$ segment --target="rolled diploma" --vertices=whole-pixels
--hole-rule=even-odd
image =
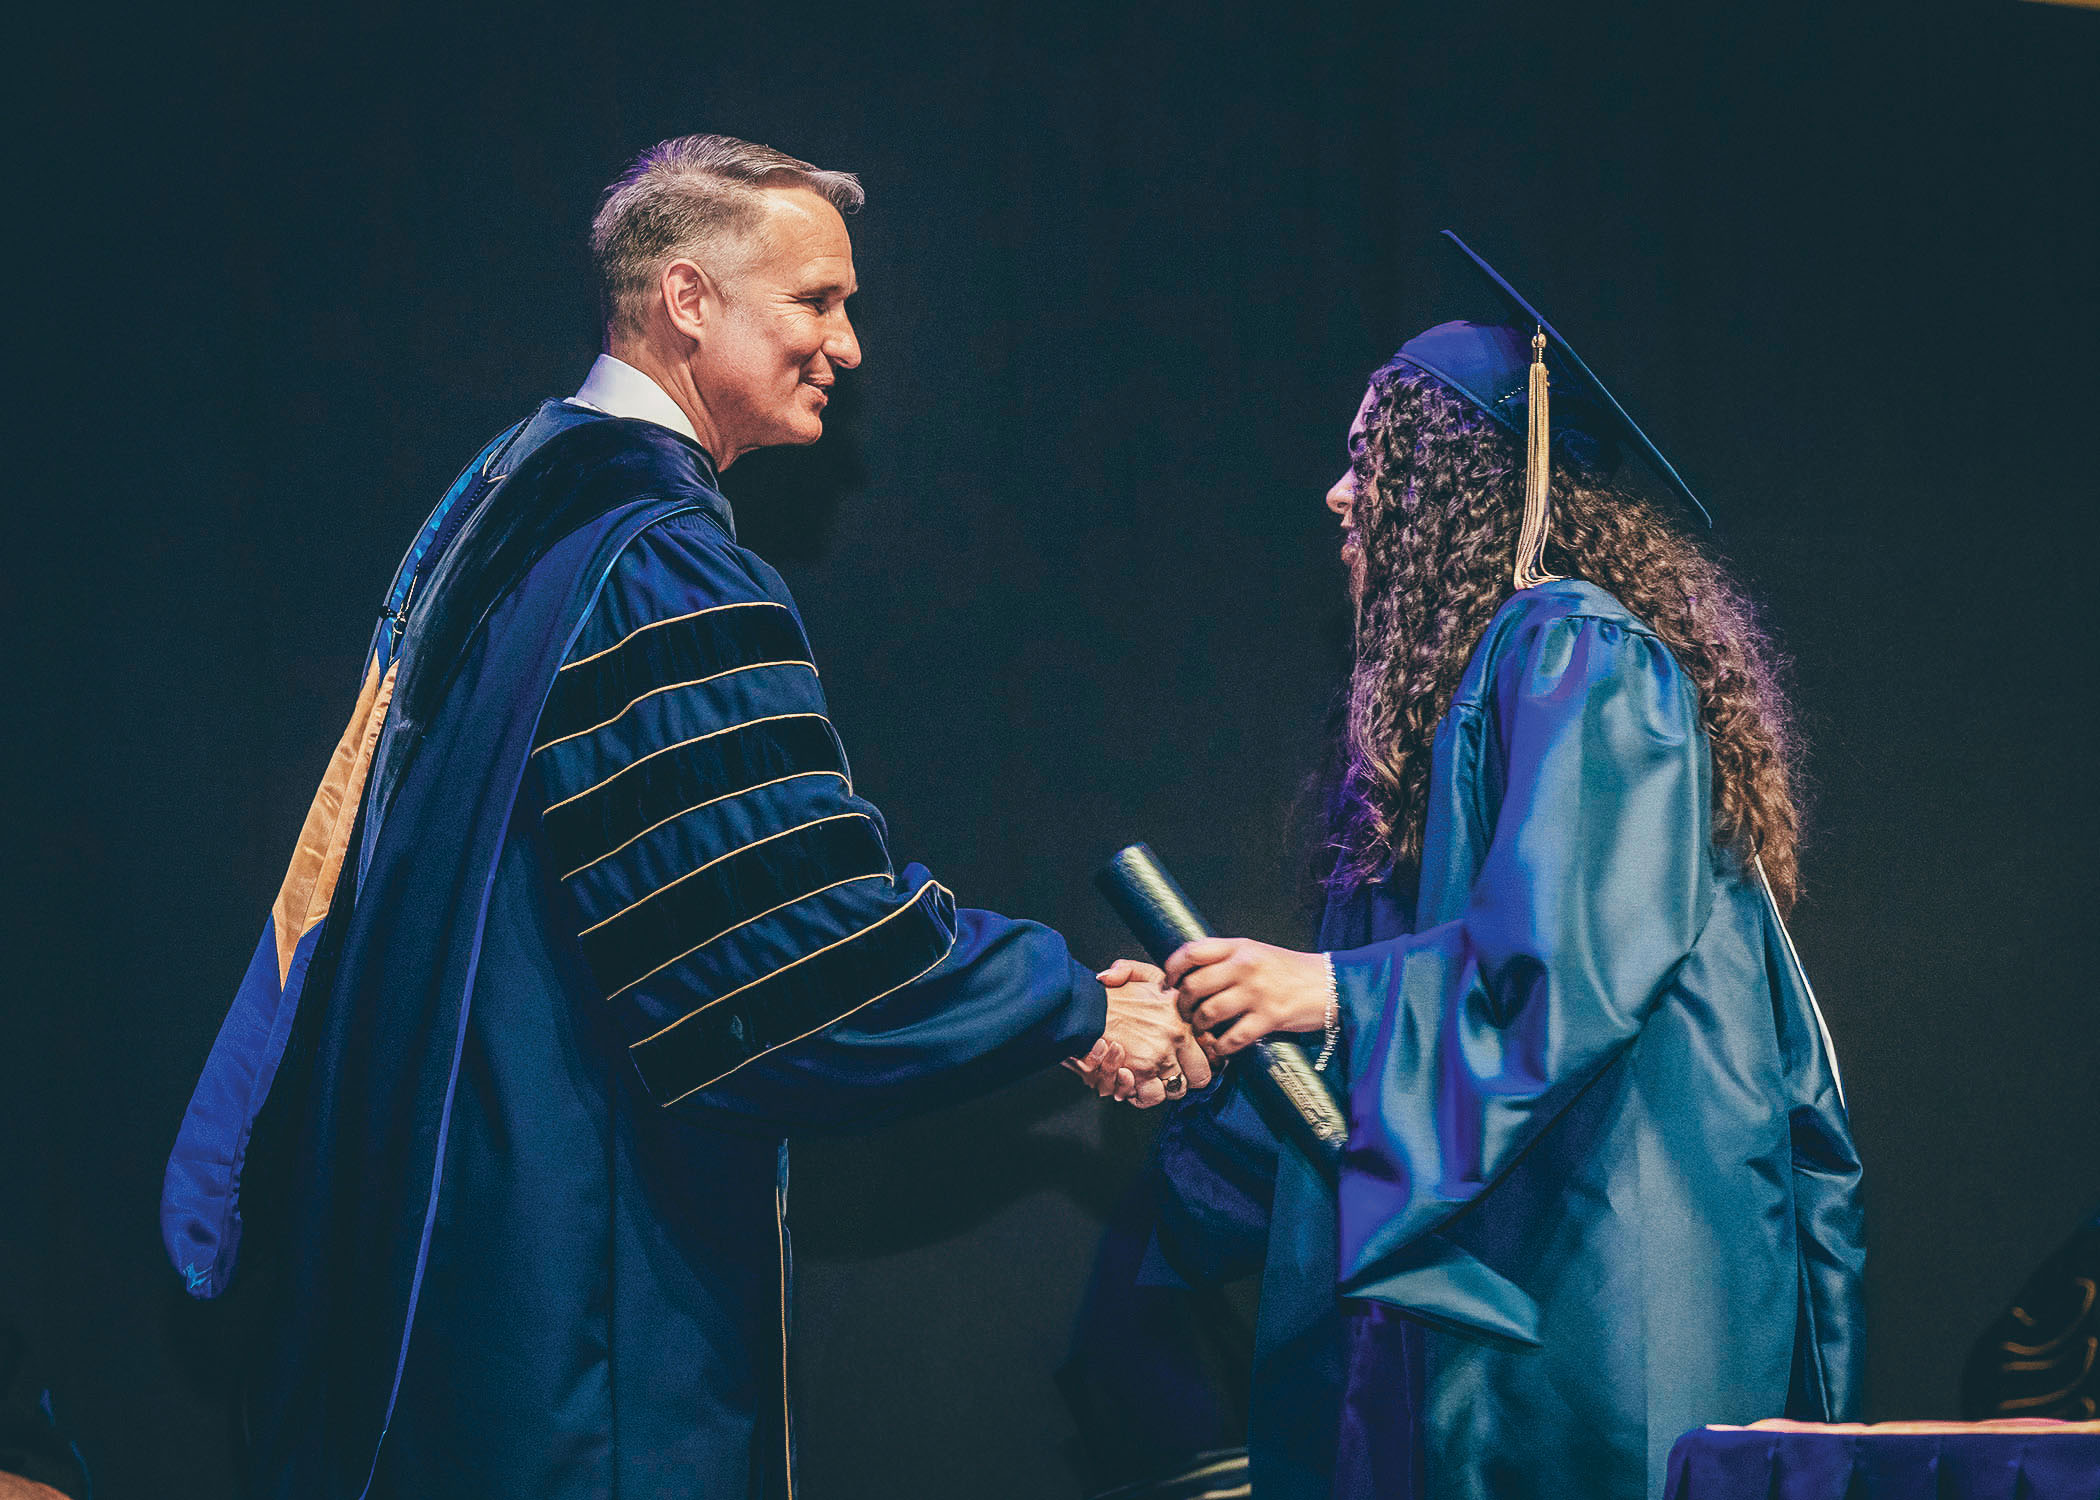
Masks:
[[[1137,843],[1120,850],[1096,873],[1096,886],[1157,964],[1161,964],[1184,943],[1212,935],[1206,923],[1146,844]],[[1299,1047],[1287,1041],[1263,1037],[1245,1053],[1251,1068],[1250,1085],[1268,1098],[1291,1138],[1317,1166],[1332,1174],[1347,1140],[1347,1122],[1338,1105]]]

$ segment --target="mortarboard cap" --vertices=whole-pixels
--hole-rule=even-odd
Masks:
[[[1443,235],[1488,282],[1511,316],[1511,326],[1453,322],[1438,325],[1408,341],[1394,357],[1433,376],[1528,444],[1525,530],[1519,545],[1518,586],[1544,580],[1538,567],[1547,523],[1548,436],[1558,434],[1580,460],[1607,470],[1627,447],[1643,455],[1663,482],[1705,525],[1713,524],[1709,514],[1677,471],[1567,342],[1540,312],[1453,232]],[[1552,416],[1547,411],[1547,368],[1552,370]]]

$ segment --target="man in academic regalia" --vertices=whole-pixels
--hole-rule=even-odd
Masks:
[[[607,314],[607,349],[573,399],[550,402],[484,449],[438,506],[402,564],[377,631],[364,690],[171,1157],[162,1217],[169,1250],[197,1296],[228,1288],[245,1223],[254,1242],[239,1285],[259,1336],[248,1414],[253,1492],[269,1497],[767,1497],[791,1493],[793,1453],[784,1368],[789,1323],[786,1136],[954,1101],[1071,1055],[1123,1075],[1124,1092],[1151,1103],[1207,1081],[1208,1067],[1151,970],[1108,991],[1051,930],[964,908],[919,866],[896,870],[878,811],[857,795],[793,598],[772,568],[740,546],[716,476],[751,448],[817,439],[835,372],[861,358],[845,308],[856,281],[842,213],[862,200],[855,179],[724,137],[688,137],[650,150],[610,190],[592,232]]]

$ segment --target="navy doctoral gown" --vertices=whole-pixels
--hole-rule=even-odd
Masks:
[[[260,1359],[249,1397],[253,1493],[292,1500],[390,1496],[556,1500],[786,1496],[792,1489],[786,1139],[793,1132],[867,1124],[986,1089],[1089,1047],[1104,1027],[1105,993],[1053,931],[959,906],[922,868],[896,869],[879,812],[857,793],[798,611],[778,574],[740,546],[707,453],[668,429],[551,402],[478,458],[419,540],[380,635],[401,629],[399,672],[334,909],[298,950],[307,988],[297,1020],[228,1019],[170,1169],[170,1244],[195,1290],[226,1285],[240,1222]],[[254,1038],[289,1031],[281,1068]],[[235,1107],[260,1076],[267,1104]]]
[[[1856,1419],[1862,1357],[1860,1176],[1827,1033],[1761,876],[1711,840],[1711,769],[1694,686],[1655,634],[1597,587],[1562,580],[1515,594],[1486,631],[1437,733],[1419,882],[1392,882],[1329,907],[1320,941],[1334,955],[1343,1029],[1338,1075],[1352,1131],[1338,1186],[1274,1138],[1244,1093],[1230,1085],[1185,1107],[1161,1141],[1169,1198],[1161,1244],[1178,1270],[1195,1277],[1263,1270],[1249,1446],[1259,1500],[1433,1496],[1440,1500],[1632,1500],[1662,1496],[1670,1447],[1690,1427],[1771,1418]]]

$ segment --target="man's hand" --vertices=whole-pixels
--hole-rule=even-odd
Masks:
[[[1162,986],[1162,971],[1151,965],[1122,959],[1097,976],[1109,991],[1108,1023],[1104,1035],[1085,1059],[1068,1059],[1065,1065],[1104,1098],[1115,1098],[1145,1109],[1209,1084],[1211,1073],[1209,1062],[1182,1019],[1175,994]]]
[[[1212,1060],[1226,1056],[1275,1031],[1307,1032],[1323,1029],[1333,991],[1331,962],[1322,954],[1302,953],[1246,939],[1204,938],[1185,944],[1170,957],[1164,976],[1178,994],[1183,1012]]]

